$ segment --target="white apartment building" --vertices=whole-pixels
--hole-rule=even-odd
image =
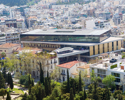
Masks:
[[[20,43],[20,32],[13,29],[6,31],[6,43],[16,43],[16,44]]]
[[[6,42],[6,38],[5,34],[1,33],[0,36],[0,45],[3,44],[7,43]]]
[[[111,53],[108,58],[103,58],[102,56],[102,61],[101,59],[98,63],[92,64],[90,66],[90,71],[91,73],[93,69],[96,75],[97,76],[101,77],[101,79],[105,78],[107,75],[111,75],[115,76],[115,80],[116,88],[118,88],[120,84],[121,85],[123,86],[123,92],[125,89],[125,80],[124,82],[125,78],[125,59],[122,59],[122,56],[118,54],[112,53]],[[100,87],[104,87],[104,86],[100,81]],[[111,67],[115,66],[114,67],[114,68]]]

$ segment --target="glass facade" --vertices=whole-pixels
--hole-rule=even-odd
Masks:
[[[98,43],[102,41],[103,39],[106,39],[107,37],[107,36],[104,38],[104,36],[102,40],[101,38],[102,37],[98,36],[93,35],[95,36],[91,36],[85,35],[87,36],[83,35],[79,36],[81,35],[38,35],[40,36],[36,35],[35,36],[33,35],[23,35],[22,33],[21,37],[21,41],[36,41],[51,42],[82,42],[89,43],[87,42],[92,43]]]
[[[39,41],[48,42],[80,42],[84,43],[82,42],[87,43],[99,43],[103,41],[109,37],[110,37],[111,31],[110,29],[109,31],[105,32],[102,34],[97,33],[97,36],[95,32],[93,36],[92,33],[90,36],[88,32],[88,35],[84,35],[84,33],[79,35],[76,34],[78,33],[74,33],[74,35],[72,31],[71,32],[69,31],[64,31],[60,32],[61,31],[56,31],[55,33],[51,34],[44,34],[46,33],[42,34],[34,34],[36,33],[32,34],[22,34],[20,35],[21,39],[21,41],[37,41],[41,42]],[[65,32],[66,32],[68,33],[66,34]],[[65,34],[63,34],[64,32]]]

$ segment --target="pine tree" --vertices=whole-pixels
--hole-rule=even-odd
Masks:
[[[84,100],[87,98],[87,93],[86,95],[85,86],[84,88]]]
[[[5,80],[1,72],[0,73],[0,89],[5,87]]]
[[[42,87],[42,94],[41,95],[42,99],[46,96],[45,93],[45,89],[46,88]]]
[[[6,100],[11,100],[11,98],[9,92],[7,92],[7,96]]]
[[[7,80],[5,79],[7,78],[6,71],[6,67],[4,67],[2,73],[6,83]]]
[[[42,95],[42,90],[40,86],[38,90],[37,100],[42,100],[43,99],[41,95]]]
[[[36,98],[35,94],[31,93],[31,95],[29,95],[27,100],[36,100]]]
[[[34,80],[32,78],[32,86],[34,86]]]
[[[123,98],[122,94],[118,94],[117,96],[118,100],[123,100]]]
[[[40,65],[40,82],[43,83],[44,86],[44,75],[43,70],[41,66],[41,62]]]
[[[13,80],[11,74],[10,75],[10,88],[13,89]]]
[[[49,74],[47,70],[47,78],[49,78]]]
[[[67,93],[71,92],[70,91],[70,87],[69,78],[69,72],[67,68]]]
[[[71,87],[70,92],[70,100],[74,100],[74,98],[73,89]]]
[[[49,94],[51,94],[51,77],[50,79],[49,74],[47,70],[47,74],[48,84]]]
[[[30,87],[31,83],[31,78],[29,73],[28,80],[28,84]]]
[[[61,100],[61,95],[60,95],[58,100]]]
[[[7,76],[8,78],[7,82],[9,86],[10,84],[10,74],[9,72]]]
[[[30,96],[31,92],[31,84],[29,87],[29,92],[28,90]]]
[[[49,86],[47,76],[45,79],[45,90],[46,96],[49,95]]]
[[[76,93],[76,85],[74,80],[73,82],[73,90],[74,96]]]
[[[79,73],[79,92],[82,91],[82,86],[81,75],[81,70]]]
[[[25,93],[22,97],[22,99],[20,100],[27,100],[27,93]]]

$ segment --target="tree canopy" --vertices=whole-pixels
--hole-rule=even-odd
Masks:
[[[115,81],[115,77],[111,75],[109,75],[105,77],[102,81],[103,85],[104,83],[106,87],[107,86],[109,88],[111,88],[115,86],[115,82],[113,81]]]

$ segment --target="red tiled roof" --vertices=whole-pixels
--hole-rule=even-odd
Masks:
[[[85,69],[89,68],[90,64],[87,64],[82,66],[76,67],[79,68]]]
[[[58,65],[57,66],[59,67],[68,68],[68,69],[72,67],[76,64],[80,62],[81,61],[72,61],[70,62]]]
[[[0,48],[10,48],[15,46],[19,46],[20,44],[7,43],[0,45]]]

